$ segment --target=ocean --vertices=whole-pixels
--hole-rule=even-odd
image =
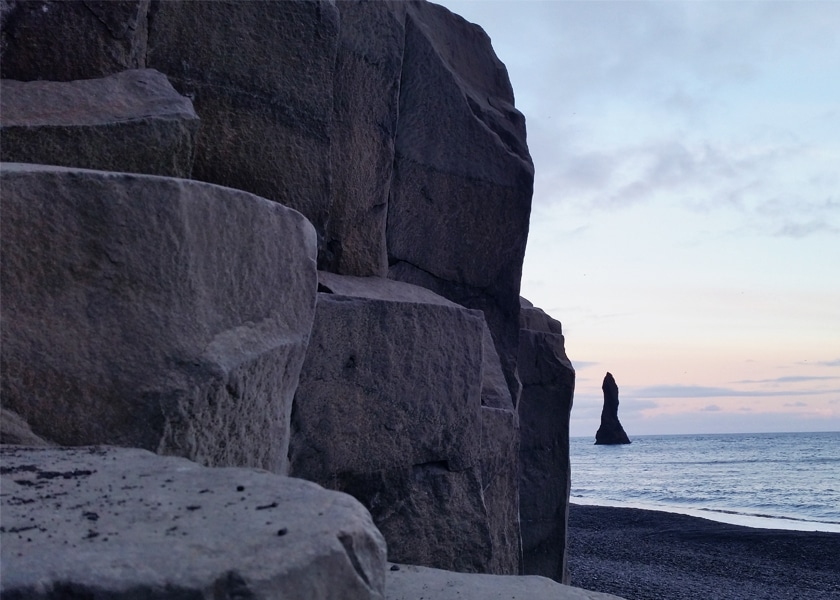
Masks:
[[[593,437],[570,439],[570,454],[572,470],[571,503],[633,507],[694,515],[727,523],[766,528],[840,532],[840,432],[819,433],[789,433],[631,436],[631,445],[595,446]]]

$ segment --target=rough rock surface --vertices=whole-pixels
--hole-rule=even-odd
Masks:
[[[336,4],[340,12],[340,32],[334,80],[333,122],[331,137],[332,177],[332,200],[322,269],[349,275],[386,277],[388,268],[386,244],[387,205],[394,159],[394,141],[397,125],[404,38],[405,2],[371,2],[364,0],[345,0]]]
[[[521,560],[521,544],[519,530],[519,424],[489,329],[482,320],[482,363],[480,367],[481,387],[481,435],[480,456],[482,491],[492,543],[492,551],[486,571],[499,574],[515,574],[519,572]],[[319,272],[319,290],[339,295],[400,303],[441,305],[463,311],[460,306],[422,287],[386,279],[343,276]],[[467,377],[470,371],[475,375],[479,365],[464,364],[462,377]],[[389,377],[402,377],[400,365],[392,365],[397,372]],[[426,565],[435,562],[426,560]],[[439,382],[445,387],[447,382]]]
[[[3,407],[0,411],[0,444],[6,444],[30,446],[50,446],[51,444],[33,433],[28,423],[16,413]]]
[[[389,544],[389,555],[396,560],[470,571],[486,570],[491,557],[491,539],[480,479],[482,314],[459,306],[319,293],[315,321],[294,404],[290,453],[290,473],[351,494],[366,505]],[[334,288],[339,277],[330,278]]]
[[[585,600],[623,600],[617,596],[564,585],[540,576],[503,576],[488,574],[464,574],[417,566],[400,564],[390,566],[386,578],[386,600]]]
[[[7,162],[22,162],[151,174],[186,178],[190,176],[199,122],[189,99],[178,94],[163,74],[151,69],[127,71],[105,78],[66,82],[3,80],[0,84],[0,104],[2,144],[0,148],[0,159]]]
[[[608,372],[605,377],[602,384],[602,388],[604,396],[604,404],[602,410],[600,427],[596,433],[596,445],[604,445],[627,444],[631,443],[618,418],[619,394],[618,387],[612,374]]]
[[[246,2],[226,0],[205,2],[157,2],[150,11],[147,65],[166,74],[177,90],[192,99],[202,122],[193,173],[195,179],[245,190],[298,210],[311,221],[323,242],[331,198],[331,130],[333,110],[333,79],[338,45],[339,13],[335,3],[325,0],[306,2]]]
[[[386,545],[366,510],[350,496],[322,489],[314,484],[253,469],[207,469],[182,458],[160,457],[143,450],[102,447],[51,449],[15,448],[2,447],[2,572],[0,592],[4,598],[215,598],[354,599],[383,599]]]
[[[393,178],[388,207],[387,240],[391,278],[424,286],[462,305],[483,311],[493,335],[512,397],[518,398],[520,389],[516,373],[520,277],[528,230],[534,171],[525,141],[525,118],[514,108],[513,95],[504,65],[498,60],[483,29],[432,3],[407,4],[405,51],[403,62]]]
[[[2,405],[20,414],[38,436],[63,445],[106,443],[184,456],[214,466],[255,466],[285,472],[291,404],[312,323],[317,282],[314,231],[299,213],[244,192],[179,179],[4,163],[1,171],[3,195],[0,220],[3,261],[0,270],[3,293],[2,328]]]
[[[489,566],[484,572],[509,575],[520,574],[522,562],[522,549],[519,508],[519,461],[520,433],[518,417],[516,411],[481,406],[482,445],[481,450],[481,476],[483,497],[488,516],[493,551]]]
[[[575,382],[575,371],[565,352],[561,324],[523,298],[522,303],[519,360],[519,371],[523,386],[519,408],[521,435],[520,465],[521,473],[519,487],[524,573],[549,577],[566,584],[569,580],[566,551],[568,504],[570,490],[569,421]]]
[[[104,77],[124,70],[144,68],[147,39],[147,15],[151,0],[124,0],[117,2],[106,0],[49,0],[33,1],[10,0],[4,2],[0,14],[0,73],[3,79],[65,81]]]

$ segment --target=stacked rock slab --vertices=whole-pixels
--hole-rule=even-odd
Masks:
[[[199,122],[190,100],[176,92],[162,73],[150,69],[125,71],[108,77],[68,82],[2,80],[0,99],[0,159],[6,162],[22,162],[151,174],[185,178],[190,177]]]
[[[301,600],[383,600],[386,545],[363,506],[347,495],[325,490],[309,482],[242,468],[207,469],[182,458],[160,457],[143,450],[100,447],[45,449],[2,447],[3,520],[0,595],[11,598],[279,598]]]
[[[465,571],[517,572],[519,559],[515,453],[519,434],[513,411],[481,406],[482,388],[493,389],[491,377],[486,387],[482,380],[484,361],[489,373],[501,371],[495,353],[485,358],[483,342],[486,334],[482,313],[460,307],[422,288],[383,279],[347,277],[322,272],[314,327],[295,400],[290,451],[291,474],[315,481],[327,487],[351,493],[368,507],[389,544],[391,559]]]
[[[505,67],[494,54],[488,37],[480,28],[436,5],[424,2],[407,4],[405,50],[403,61],[393,180],[389,201],[387,238],[390,277],[425,287],[459,304],[483,311],[492,332],[512,397],[517,400],[520,388],[516,373],[520,278],[528,228],[533,182],[533,167],[525,141],[524,117],[515,109],[513,95]]]
[[[569,494],[570,490],[569,421],[574,391],[575,371],[565,352],[561,324],[522,298],[521,324],[519,355],[519,371],[523,386],[522,397],[518,408],[522,435],[520,455],[520,508],[524,573],[543,576],[567,583],[570,578],[567,566],[566,548]]]
[[[178,91],[192,99],[202,123],[191,177],[255,193],[300,211],[312,222],[319,237],[319,261],[325,269],[351,275],[383,275],[424,286],[458,303],[485,312],[513,399],[521,391],[516,372],[519,282],[528,229],[534,170],[527,150],[524,117],[516,110],[507,71],[494,53],[486,33],[442,7],[425,2],[243,2],[237,1],[77,2],[7,3],[3,13],[3,77],[27,81],[40,78],[58,81],[105,76],[130,68],[153,67],[166,75]]]
[[[144,68],[158,69],[184,97],[172,96],[173,103],[192,104],[202,121],[189,158],[159,141],[133,143],[122,120],[89,127],[116,132],[106,143],[128,143],[129,150],[102,151],[95,162],[73,165],[184,176],[245,190],[241,192],[188,182],[142,182],[133,176],[75,171],[54,181],[62,205],[36,224],[7,218],[6,169],[4,165],[3,264],[3,398],[22,419],[14,433],[53,443],[117,443],[187,456],[209,465],[247,464],[284,472],[290,402],[314,312],[315,250],[324,269],[342,274],[386,277],[432,289],[435,303],[415,295],[375,297],[345,290],[319,295],[336,331],[318,333],[328,340],[346,338],[325,353],[324,364],[369,344],[364,328],[350,336],[338,315],[345,309],[396,329],[446,313],[466,337],[452,346],[468,352],[465,358],[442,346],[397,377],[415,382],[402,398],[480,398],[468,422],[446,421],[452,411],[431,415],[439,445],[428,445],[423,427],[403,431],[436,451],[409,453],[389,467],[347,477],[361,496],[381,488],[380,507],[394,504],[419,530],[385,524],[386,535],[407,547],[423,540],[416,562],[499,573],[518,572],[520,561],[517,483],[519,479],[519,283],[528,227],[533,169],[526,145],[524,119],[515,107],[508,77],[483,31],[443,8],[425,2],[295,1],[0,1],[0,73],[44,91],[57,80],[77,90],[137,76],[161,78]],[[279,227],[257,214],[266,210],[239,210],[249,191],[302,212],[315,226]],[[143,127],[165,126],[195,134],[195,120],[184,111],[145,110]],[[84,129],[76,127],[47,158],[17,155],[14,160],[69,161]],[[365,398],[392,384],[360,379],[347,368],[348,386]],[[378,344],[365,350],[372,365],[397,352],[383,328]],[[32,139],[16,146],[31,149],[46,143],[42,127]],[[141,158],[130,154],[152,144],[160,156]],[[76,197],[75,186],[94,199],[90,207]],[[40,243],[44,249],[28,262],[23,255]],[[7,231],[14,232],[15,251],[7,253]],[[436,367],[426,380],[415,374],[430,364]],[[206,196],[211,210],[190,208]],[[335,424],[357,434],[350,418]],[[10,296],[8,280],[26,284]],[[464,306],[441,308],[440,296]],[[433,346],[421,329],[417,342]],[[160,196],[160,210],[146,195]],[[554,477],[558,466],[544,463]]]
[[[315,225],[322,248],[330,208],[331,192],[331,137],[334,90],[333,81],[338,47],[339,13],[334,1],[318,0],[303,2],[244,2],[237,0],[213,1],[170,1],[154,3],[150,11],[147,66],[165,73],[179,92],[192,98],[202,124],[192,177],[197,179],[252,192],[300,211]]]
[[[285,472],[291,404],[313,318],[316,285],[315,240],[311,225],[295,211],[244,192],[180,179],[3,163],[0,225],[3,253],[0,280],[3,289],[2,332],[2,394],[4,407],[19,413],[37,435],[63,445],[103,443],[137,447],[191,458],[205,464],[255,466],[278,472]]]

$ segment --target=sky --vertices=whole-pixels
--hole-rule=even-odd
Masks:
[[[509,73],[518,108],[525,116],[536,175],[528,246],[523,270],[522,295],[563,324],[567,354],[576,368],[576,387],[570,435],[594,437],[600,421],[603,376],[611,371],[620,387],[619,417],[628,435],[800,431],[840,431],[840,34],[840,1],[682,1],[441,0],[441,4],[486,30]]]

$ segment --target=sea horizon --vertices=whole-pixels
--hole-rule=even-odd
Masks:
[[[594,436],[570,436],[571,481],[570,502],[574,504],[640,509],[687,515],[724,523],[755,528],[840,533],[840,432],[825,431],[821,432],[791,432],[641,435],[631,438],[631,445],[594,446]]]

